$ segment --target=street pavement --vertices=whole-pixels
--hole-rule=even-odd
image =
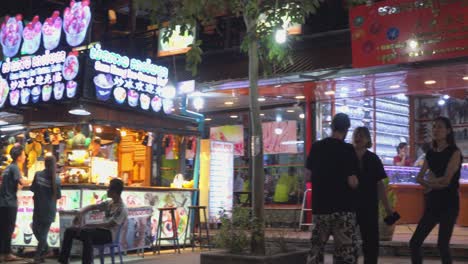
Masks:
[[[182,250],[182,254],[175,254],[173,250],[162,251],[160,255],[154,255],[148,252],[145,254],[145,258],[137,257],[139,256],[133,255],[125,256],[124,263],[143,263],[173,264],[177,264],[181,263],[186,264],[200,264],[200,251],[192,252],[190,248],[185,250]],[[409,257],[380,257],[379,260],[379,264],[411,264]],[[439,264],[440,260],[437,258],[426,258],[424,262],[426,264]],[[332,255],[325,255],[325,263],[332,263]],[[75,259],[70,263],[77,264],[81,263],[80,259]],[[57,263],[56,260],[48,259],[45,263]],[[462,263],[468,263],[468,260],[462,261],[454,261],[455,264]],[[110,263],[110,258],[106,256],[105,263]],[[99,259],[95,259],[95,264],[99,263]],[[363,263],[361,258],[359,264]],[[118,261],[115,262],[119,263]]]

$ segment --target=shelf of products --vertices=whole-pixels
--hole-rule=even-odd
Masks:
[[[417,98],[415,101],[414,110],[416,119],[415,120],[415,141],[418,149],[420,147],[425,143],[429,143],[431,141],[432,121],[439,116],[445,116],[449,118],[452,124],[455,138],[457,145],[462,151],[465,161],[468,160],[468,100],[459,98],[452,97],[448,99],[445,105],[441,106],[438,105],[439,97],[433,96],[435,97],[427,97]]]
[[[61,177],[63,178],[63,182],[71,184],[84,183],[90,183],[90,166],[87,165],[90,164],[90,159],[88,151],[84,149],[76,149],[74,150],[70,150],[66,151],[66,159],[65,163],[66,163],[63,167],[62,173]]]
[[[376,153],[381,157],[385,164],[392,164],[393,158],[396,154],[395,147],[401,142],[408,142],[409,138],[409,99],[405,96],[392,96],[383,98],[376,98],[374,103],[374,98],[356,99],[341,99],[334,102],[336,109],[335,113],[342,112],[346,113],[350,116],[351,122],[351,126],[348,134],[345,140],[348,142],[352,142],[352,133],[356,127],[363,126],[368,127],[371,132],[376,131],[376,138],[373,139]],[[331,130],[328,125],[331,115],[333,103],[323,103],[318,107],[321,111],[318,115],[317,120],[320,120],[318,124],[318,139],[325,138],[331,134]]]

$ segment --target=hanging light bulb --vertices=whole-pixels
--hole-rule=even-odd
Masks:
[[[201,97],[195,97],[193,100],[193,107],[198,111],[204,107],[204,99]]]
[[[287,38],[287,31],[285,29],[281,28],[281,29],[276,30],[275,35],[275,41],[279,44],[284,44],[286,42]]]

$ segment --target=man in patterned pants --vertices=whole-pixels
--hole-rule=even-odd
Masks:
[[[334,116],[331,126],[332,128],[332,136],[314,143],[312,146],[307,160],[306,167],[311,173],[312,189],[312,207],[314,228],[313,228],[311,240],[311,249],[308,257],[307,264],[314,264],[323,263],[323,253],[325,245],[331,234],[333,237],[335,247],[334,258],[334,263],[339,264],[353,264],[357,263],[358,257],[358,251],[356,217],[354,210],[355,189],[358,185],[357,173],[358,167],[358,161],[353,146],[344,142],[350,125],[349,117],[346,114],[340,113]]]

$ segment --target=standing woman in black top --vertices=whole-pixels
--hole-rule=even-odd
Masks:
[[[428,151],[422,168],[417,177],[417,182],[426,188],[425,207],[424,213],[410,241],[411,256],[413,264],[417,264],[422,263],[422,256],[421,247],[425,239],[435,226],[439,223],[438,244],[442,263],[447,264],[452,263],[449,245],[454,226],[459,212],[459,197],[458,193],[462,156],[460,151],[456,145],[453,131],[451,123],[449,119],[445,117],[439,117],[434,120],[432,129],[433,137],[432,149]],[[425,178],[426,172],[428,176]]]
[[[388,177],[387,176],[380,158],[374,153],[367,149],[372,147],[372,142],[369,130],[365,127],[359,127],[354,130],[353,137],[353,143],[359,162],[359,170],[358,174],[359,184],[357,195],[358,200],[356,205],[357,221],[361,233],[363,256],[364,254],[364,264],[375,264],[378,262],[379,248],[379,242],[378,211],[379,201],[380,199],[388,215],[393,214],[393,210],[387,198],[386,188],[382,180]]]

